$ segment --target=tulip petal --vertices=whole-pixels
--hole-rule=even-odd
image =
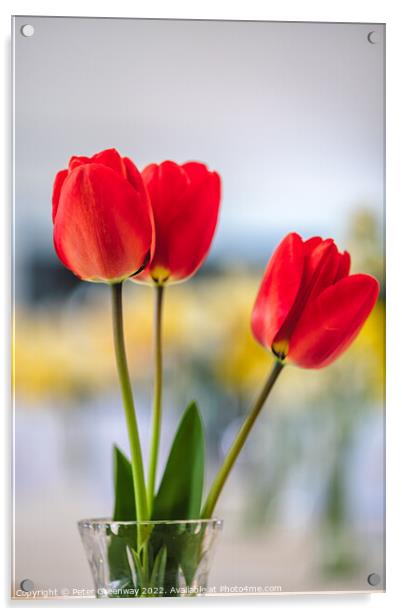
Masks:
[[[124,174],[127,179],[133,187],[137,192],[142,194],[146,194],[148,199],[149,199],[142,177],[140,172],[131,160],[125,156],[123,159],[124,170]]]
[[[303,242],[305,243],[304,244],[304,251],[306,256],[307,256],[319,245],[323,242],[323,239],[319,236],[314,236]]]
[[[124,164],[120,155],[117,150],[113,148],[109,148],[98,153],[91,157],[81,156],[72,156],[69,162],[69,171],[71,171],[77,167],[86,164],[92,163],[105,165],[106,166],[125,176],[125,171]]]
[[[312,249],[306,257],[305,264],[305,269],[303,279],[303,290],[306,295],[305,300],[306,301],[320,294],[324,289],[333,284],[338,268],[338,251],[333,239],[329,239],[323,241]]]
[[[72,156],[69,161],[68,170],[71,171],[75,169],[76,167],[81,166],[84,164],[87,164],[91,162],[91,158],[90,157],[82,156]]]
[[[264,347],[271,348],[275,337],[287,318],[298,295],[302,279],[304,267],[304,250],[302,238],[297,233],[291,233],[284,238],[273,254],[269,262],[260,287],[253,310],[251,323],[254,336]]]
[[[98,153],[94,155],[91,159],[91,163],[102,164],[110,168],[115,170],[117,173],[122,174],[125,178],[125,168],[123,160],[117,150],[113,148],[109,148]]]
[[[161,277],[168,279],[171,275],[170,262],[170,256],[175,247],[171,238],[171,232],[177,218],[179,217],[188,188],[188,179],[181,166],[171,161],[165,161],[159,165],[151,164],[144,169],[141,175],[150,197],[152,207],[155,231],[155,250],[153,259],[149,266],[137,279],[146,280],[155,275],[162,272],[161,276],[157,275],[157,280]]]
[[[106,165],[89,163],[76,167],[66,178],[61,192],[54,229],[54,244],[59,257],[76,275],[85,280],[113,282],[127,277],[142,266],[149,250],[152,234],[152,225],[150,220],[148,202],[138,199],[138,194],[127,180]]]
[[[152,240],[149,251],[149,262],[153,259],[155,247],[155,226],[153,213],[149,195],[140,172],[134,164],[129,158],[125,157],[123,161],[125,172],[124,174],[127,180],[136,191],[139,197],[146,205],[152,229]]]
[[[68,170],[60,170],[56,175],[53,187],[52,200],[52,220],[54,224],[56,216],[58,207],[61,190],[65,180],[68,174]]]
[[[306,307],[311,300],[334,282],[336,273],[338,269],[338,251],[332,239],[324,240],[314,237],[304,243],[303,247],[304,251],[304,266],[302,278],[298,294],[287,317],[273,341],[273,347],[275,352],[281,350],[284,355],[287,355],[289,348],[289,340]]]
[[[373,308],[376,302],[379,291],[379,285],[376,279],[366,274],[356,274],[351,276],[344,277],[335,284],[329,287],[309,303],[300,320],[297,324],[290,339],[288,359],[303,368],[322,368],[333,362],[342,353],[346,350],[356,337]]]
[[[169,252],[168,267],[172,273],[171,280],[182,280],[194,274],[201,266],[205,260],[215,232],[218,218],[221,188],[219,175],[214,172],[209,172],[205,166],[197,163],[183,165],[189,184],[180,209],[172,222],[170,230],[170,245],[175,248]]]
[[[144,169],[142,176],[150,195],[157,225],[163,232],[169,231],[172,224],[185,206],[184,200],[187,195],[189,184],[189,179],[181,166],[171,161],[165,161],[159,165],[151,164]]]
[[[349,274],[351,263],[351,259],[350,254],[346,251],[344,251],[344,253],[339,254],[339,263],[335,281],[337,281],[346,276]]]

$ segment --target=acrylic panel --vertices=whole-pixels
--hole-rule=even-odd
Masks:
[[[384,342],[385,296],[384,251],[384,24],[159,20],[17,16],[13,18],[14,138],[14,513],[13,596],[18,598],[119,596],[151,595],[383,591],[385,587],[384,538]],[[112,292],[116,335],[122,288],[129,381],[132,385],[144,470],[141,484],[138,453],[125,421],[132,409],[120,392],[112,324]],[[212,508],[211,490],[230,450],[236,461]],[[134,168],[113,150],[93,160],[76,158],[53,190],[56,175],[74,155],[88,157],[113,149],[133,161]],[[244,444],[239,441],[239,430],[260,399],[261,407]],[[154,313],[161,315],[160,382],[157,378],[158,350]],[[262,389],[271,370],[277,380],[266,401]],[[155,436],[154,405],[161,410],[160,439]],[[165,472],[171,444],[182,418],[181,431]],[[256,305],[256,298],[269,258],[271,267]],[[160,408],[154,398],[154,387],[163,396]],[[155,308],[163,296],[163,313]],[[56,212],[52,223],[52,191]]]

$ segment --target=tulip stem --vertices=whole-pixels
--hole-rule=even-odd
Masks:
[[[276,360],[267,380],[260,394],[243,423],[233,442],[231,447],[212,485],[204,506],[201,516],[204,520],[211,517],[217,501],[229,474],[249,434],[251,429],[276,381],[284,366],[280,360]]]
[[[112,295],[113,333],[117,370],[120,383],[122,399],[125,412],[131,455],[131,459],[137,521],[144,521],[148,520],[148,513],[142,455],[134,402],[128,369],[124,338],[122,300],[122,283],[121,282],[111,285]]]
[[[152,431],[149,464],[148,487],[148,509],[151,515],[152,513],[155,487],[155,483],[157,466],[159,449],[162,407],[162,384],[163,378],[162,355],[162,314],[163,306],[164,286],[159,284],[155,286],[155,322],[154,345],[155,372],[154,391],[152,426]]]

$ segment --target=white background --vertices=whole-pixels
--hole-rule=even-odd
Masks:
[[[398,397],[401,391],[399,374],[401,362],[398,351],[401,338],[401,239],[401,159],[402,123],[400,110],[402,109],[400,58],[402,54],[401,31],[402,22],[398,3],[388,0],[375,2],[354,0],[325,3],[317,1],[282,0],[275,3],[252,0],[243,1],[209,0],[198,2],[151,0],[143,2],[116,0],[102,1],[77,0],[2,2],[1,17],[3,60],[1,64],[3,89],[2,106],[3,133],[5,137],[1,151],[1,185],[3,192],[1,212],[1,244],[3,251],[1,266],[3,289],[1,307],[2,340],[4,340],[1,375],[3,396],[3,444],[2,477],[4,485],[3,535],[5,542],[1,574],[6,605],[9,593],[10,561],[10,459],[11,425],[9,373],[10,309],[10,288],[11,142],[10,14],[107,16],[274,20],[383,22],[387,24],[387,269],[388,280],[387,341],[388,345],[387,366],[387,594],[333,596],[320,596],[208,598],[198,600],[174,599],[147,601],[142,604],[97,602],[56,602],[58,607],[70,609],[98,607],[102,609],[125,608],[140,610],[213,609],[234,612],[246,609],[275,613],[338,613],[341,609],[345,614],[391,613],[402,604],[400,592],[402,496],[400,481],[401,413]],[[54,608],[56,603],[46,603],[14,604],[13,608],[36,607]]]

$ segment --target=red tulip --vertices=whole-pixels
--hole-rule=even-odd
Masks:
[[[304,368],[321,368],[327,366],[341,355],[352,343],[375,305],[379,291],[379,282],[368,274],[349,275],[350,257],[348,252],[340,253],[332,239],[323,240],[317,236],[304,241],[297,233],[291,233],[284,238],[269,261],[252,313],[252,330],[257,340],[282,360],[286,359]]]
[[[68,169],[60,171],[56,176],[53,191],[53,200],[54,243],[57,254],[64,265],[80,278],[88,281],[113,283],[125,279],[144,267],[152,255],[153,233],[153,218],[149,200],[141,175],[130,159],[121,157],[114,148],[100,152],[89,158],[78,156],[71,157]]]
[[[143,169],[142,176],[150,196],[155,223],[155,252],[150,264],[138,278],[145,281],[152,281],[158,284],[180,281],[192,275],[202,264],[206,257],[216,228],[220,199],[220,179],[218,173],[209,171],[205,165],[197,162],[190,162],[180,165],[170,161],[165,161],[159,165],[152,164]]]

